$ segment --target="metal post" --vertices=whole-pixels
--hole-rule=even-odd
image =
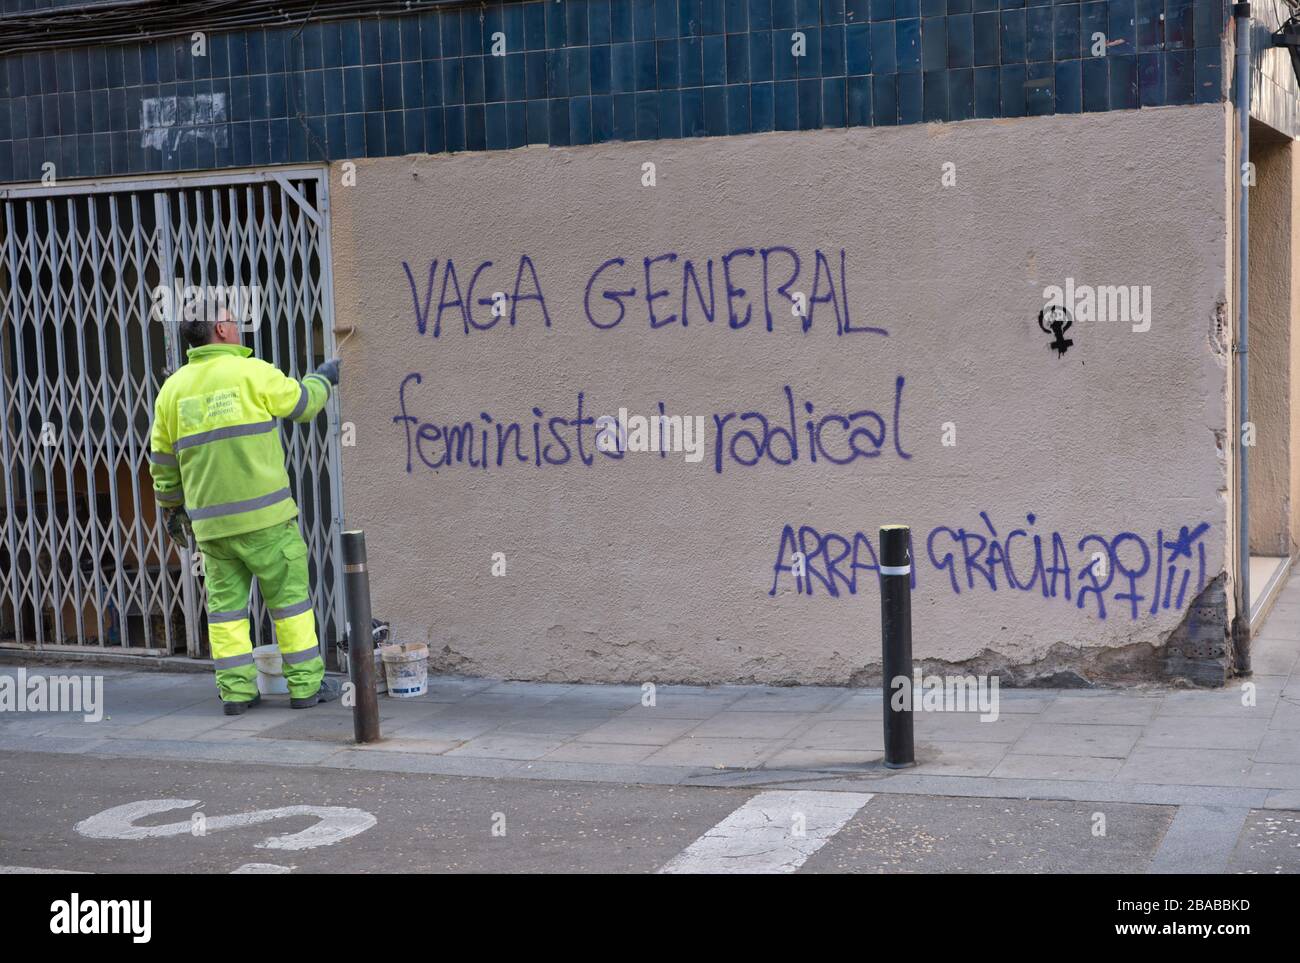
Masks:
[[[1247,447],[1241,440],[1249,417],[1248,357],[1249,225],[1249,179],[1247,173],[1250,156],[1250,122],[1251,76],[1250,51],[1251,8],[1249,3],[1236,3],[1233,7],[1236,29],[1235,70],[1235,100],[1237,131],[1238,220],[1236,242],[1237,278],[1237,314],[1236,347],[1238,375],[1237,461],[1238,512],[1237,529],[1236,616],[1233,636],[1234,668],[1238,674],[1251,674],[1250,643],[1250,598],[1249,575],[1250,543],[1249,481]]]
[[[380,737],[377,701],[374,682],[373,647],[371,628],[372,619],[364,531],[356,530],[342,533],[341,541],[347,610],[347,631],[350,678],[354,687],[355,701],[353,712],[356,743],[376,742]]]
[[[883,717],[884,725],[885,767],[893,769],[915,766],[912,706],[913,681],[910,590],[910,528],[902,525],[890,525],[880,529],[880,559],[882,630]]]

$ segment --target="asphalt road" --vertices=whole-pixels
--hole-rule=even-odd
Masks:
[[[857,793],[678,787],[474,778],[238,764],[194,764],[60,754],[0,753],[5,818],[0,821],[0,866],[83,872],[231,873],[246,872],[348,873],[353,872],[487,873],[712,871],[819,872],[1147,872],[1176,814],[1175,807]],[[1300,812],[1250,812],[1227,869],[1268,873],[1300,871]]]

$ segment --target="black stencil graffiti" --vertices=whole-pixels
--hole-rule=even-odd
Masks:
[[[1054,336],[1048,347],[1057,351],[1058,357],[1063,356],[1070,346],[1074,344],[1073,340],[1064,337],[1064,332],[1072,326],[1072,318],[1068,310],[1059,305],[1049,305],[1039,312],[1038,319],[1038,325],[1043,332]]]

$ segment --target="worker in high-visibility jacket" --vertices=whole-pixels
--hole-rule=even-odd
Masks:
[[[251,579],[255,576],[272,618],[293,708],[304,708],[338,697],[338,687],[325,679],[309,590],[307,548],[297,525],[298,508],[291,494],[280,436],[281,418],[303,424],[318,415],[338,381],[339,361],[332,359],[298,382],[243,347],[239,325],[224,310],[215,315],[181,322],[189,361],[164,381],[157,398],[151,440],[150,467],[159,506],[163,509],[169,535],[187,545],[191,534],[201,550],[207,594],[209,636],[218,690],[227,715],[239,715],[260,701],[250,636],[249,601]]]

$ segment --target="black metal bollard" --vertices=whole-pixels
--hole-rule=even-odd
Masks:
[[[358,744],[376,742],[380,737],[380,733],[374,675],[373,644],[371,632],[372,619],[364,531],[357,530],[342,533],[342,554],[347,614],[350,679],[354,687],[355,703],[353,708],[355,740]]]
[[[910,593],[910,528],[902,525],[891,525],[880,529],[880,567],[881,579],[883,711],[885,767],[893,769],[915,766],[912,706],[913,680]],[[895,694],[901,684],[903,691],[901,700],[895,700]],[[900,701],[902,706],[895,708],[894,701]]]

